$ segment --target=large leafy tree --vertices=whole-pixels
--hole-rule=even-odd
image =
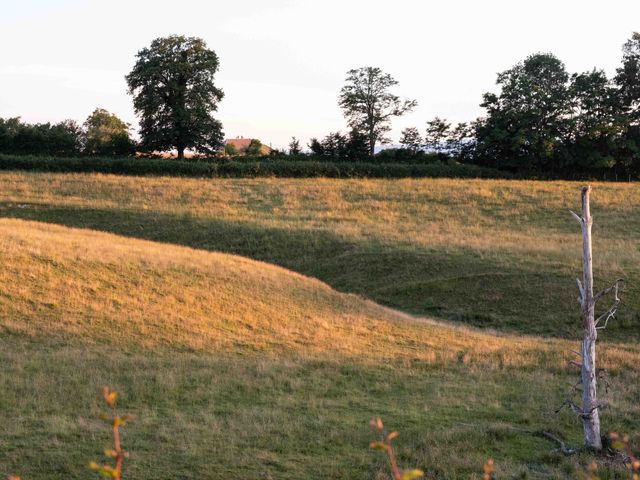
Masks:
[[[214,77],[220,63],[215,52],[209,49],[202,39],[175,35],[154,40],[149,47],[138,52],[136,64],[133,69],[126,77],[129,89],[134,98],[134,107],[140,119],[140,132],[142,148],[149,150],[165,150],[169,148],[176,148],[179,158],[184,158],[184,150],[189,148],[206,153],[213,153],[221,147],[223,138],[221,122],[213,118],[212,113],[217,110],[217,104],[223,97],[223,92],[214,85]]]
[[[573,113],[570,122],[570,133],[568,137],[568,158],[570,166],[581,171],[590,171],[601,170],[614,167],[616,163],[615,154],[617,140],[622,132],[623,125],[620,114],[620,101],[618,93],[603,71],[594,69],[593,71],[572,75],[569,90]]]
[[[497,83],[501,88],[500,94],[486,93],[482,104],[487,110],[487,115],[484,121],[478,123],[476,131],[478,153],[485,162],[494,166],[520,170],[536,170],[553,171],[557,166],[555,161],[561,154],[569,126],[567,122],[571,112],[571,103],[569,99],[568,84],[569,76],[563,63],[552,54],[544,53],[529,56],[522,62],[507,71],[498,74]]]
[[[640,172],[640,33],[636,31],[623,47],[623,55],[621,67],[617,69],[617,73],[614,80],[619,90],[619,95],[622,106],[622,115],[625,128],[619,142],[619,147],[617,153],[618,161],[623,167],[627,175]]]
[[[87,119],[84,124],[85,132],[85,140],[84,151],[91,155],[128,155],[134,153],[136,147],[129,134],[130,126],[115,115],[103,109],[97,107]]]
[[[617,73],[615,77],[615,82],[619,88],[622,102],[632,120],[636,123],[640,121],[640,32],[635,32],[629,40],[623,45],[623,51],[622,66],[617,69]]]
[[[341,90],[339,98],[339,105],[342,109],[350,127],[366,137],[370,156],[374,155],[376,142],[385,143],[389,141],[386,135],[390,130],[391,119],[411,111],[418,103],[414,100],[402,100],[390,90],[399,83],[390,75],[385,73],[380,69],[372,67],[364,67],[351,70],[347,73],[346,84]]]

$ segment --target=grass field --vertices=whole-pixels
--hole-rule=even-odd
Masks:
[[[25,479],[88,478],[87,461],[99,458],[109,434],[99,420],[99,387],[105,383],[122,392],[120,407],[138,418],[124,429],[124,443],[132,453],[126,468],[130,478],[383,479],[384,460],[366,448],[371,437],[366,423],[375,414],[401,433],[398,442],[401,465],[422,468],[433,478],[479,478],[486,457],[494,457],[499,478],[567,478],[589,461],[587,454],[568,458],[552,452],[555,445],[531,433],[543,429],[579,445],[582,428],[571,413],[553,414],[576,377],[568,363],[575,340],[522,335],[529,332],[564,338],[578,333],[573,278],[579,271],[578,233],[566,211],[578,197],[577,184],[482,181],[197,180],[80,175],[0,173],[0,246],[3,256],[0,284],[0,399],[4,419],[0,439],[0,476],[15,472]],[[596,277],[601,281],[620,275],[628,279],[623,316],[615,328],[604,333],[598,358],[612,380],[603,416],[603,429],[638,433],[640,404],[637,290],[640,218],[636,214],[640,194],[628,185],[594,185]],[[440,320],[409,319],[370,300]],[[602,465],[602,478],[622,478],[623,469]],[[486,331],[460,326],[462,322],[493,328]]]
[[[485,180],[347,180],[303,179],[213,180],[21,173],[0,173],[0,216],[22,218],[111,232],[121,235],[236,254],[282,266],[322,280],[340,291],[356,293],[382,304],[416,314],[506,331],[573,338],[579,333],[575,279],[581,272],[579,227],[567,211],[579,207],[579,184],[566,182],[532,182]],[[640,214],[640,191],[635,184],[595,184],[593,193],[595,278],[598,286],[623,276],[628,286],[618,320],[607,333],[608,338],[624,341],[640,339]]]

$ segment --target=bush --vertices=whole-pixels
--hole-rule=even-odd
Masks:
[[[447,163],[438,162],[426,164],[375,163],[353,162],[331,162],[306,159],[290,161],[285,158],[251,157],[244,159],[227,160],[216,158],[187,161],[181,160],[142,158],[115,158],[23,156],[0,154],[0,170],[15,170],[57,172],[92,172],[114,174],[146,176],[221,177],[276,177],[297,178],[318,177],[341,178],[411,178],[434,177],[465,178],[507,178],[508,174],[488,168],[451,162]]]

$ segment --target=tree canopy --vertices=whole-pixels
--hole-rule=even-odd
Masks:
[[[198,38],[175,35],[154,40],[149,47],[138,52],[136,64],[126,78],[130,94],[134,96],[134,108],[140,119],[141,147],[147,150],[164,150],[175,147],[179,158],[183,158],[185,149],[189,148],[200,152],[213,153],[221,147],[223,139],[222,124],[212,116],[223,96],[223,92],[214,85],[214,78],[219,66],[219,61],[215,52],[209,49],[204,41]]]
[[[84,150],[86,154],[97,155],[128,155],[134,153],[135,146],[129,134],[130,126],[115,115],[102,108],[96,108],[84,123],[85,133]]]

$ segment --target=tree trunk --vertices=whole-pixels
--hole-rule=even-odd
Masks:
[[[581,223],[583,247],[582,257],[583,263],[583,276],[581,296],[581,307],[583,326],[584,331],[581,349],[582,360],[581,369],[582,397],[582,412],[581,416],[583,424],[585,444],[597,450],[602,450],[600,431],[599,406],[597,395],[596,348],[597,332],[595,322],[595,301],[593,291],[592,252],[592,243],[591,232],[593,220],[590,213],[589,197],[591,188],[587,186],[582,189],[582,214]]]
[[[185,148],[182,146],[178,146],[177,149],[178,154],[177,159],[181,160],[184,159],[184,154]]]

